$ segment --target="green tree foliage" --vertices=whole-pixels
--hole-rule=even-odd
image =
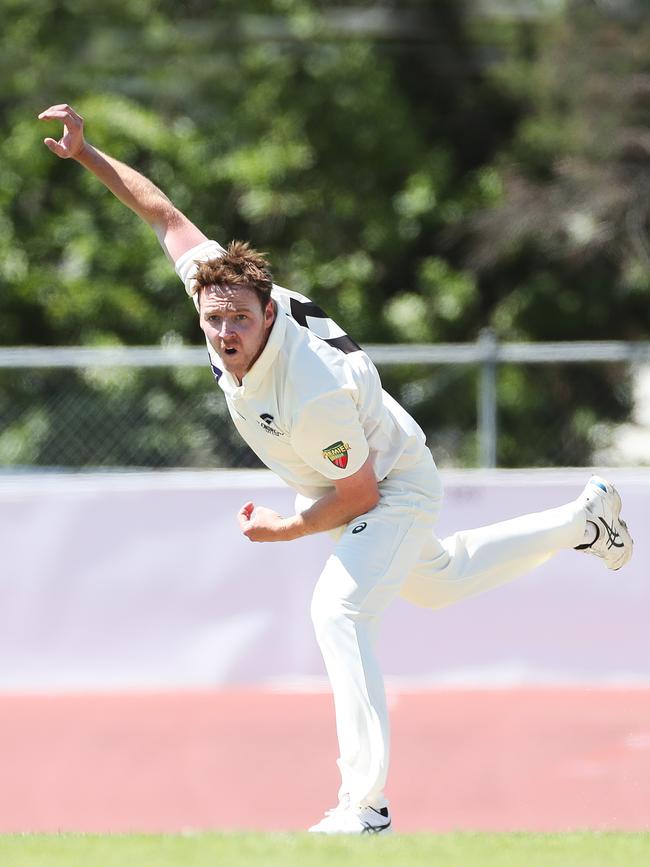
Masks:
[[[319,0],[273,0],[269,2],[138,0],[3,0],[0,172],[0,343],[46,345],[199,341],[194,311],[151,233],[75,163],[59,161],[41,145],[47,130],[35,120],[39,110],[54,102],[69,101],[86,117],[88,140],[149,175],[210,237],[247,239],[270,253],[277,282],[313,296],[360,342],[472,341],[486,325],[508,339],[638,338],[647,335],[649,308],[647,222],[650,28],[644,17],[608,18],[579,2],[552,17],[495,20],[476,14],[475,5],[448,0],[356,4],[354,9]],[[620,371],[540,371],[502,372],[502,464],[589,461],[591,419],[621,418],[629,408],[626,389],[612,390]],[[450,461],[474,461],[475,388],[472,371],[409,369],[385,376],[390,389],[414,412]],[[533,447],[533,432],[551,425],[555,436]],[[78,387],[94,399],[98,383],[83,381]],[[145,400],[135,384],[124,403]],[[561,438],[572,444],[563,457],[556,444]],[[125,440],[123,461],[135,450]],[[552,393],[557,403],[535,397]]]
[[[522,51],[492,69],[492,78],[508,92],[525,98],[527,105],[511,138],[492,163],[503,191],[497,207],[476,211],[459,233],[456,251],[460,261],[474,273],[480,285],[483,312],[501,338],[550,340],[647,339],[650,328],[650,143],[650,20],[640,4],[618,4],[619,17],[602,16],[591,3],[575,2],[567,13],[519,31],[533,49],[527,62]],[[545,453],[527,422],[525,413],[530,413],[539,429],[554,431],[564,443],[565,462],[585,463],[598,421],[624,418],[629,411],[629,384],[620,366],[521,371],[516,378],[503,371],[500,412],[508,434],[501,440],[501,459],[505,464],[530,463]],[[573,407],[559,425],[557,407]]]

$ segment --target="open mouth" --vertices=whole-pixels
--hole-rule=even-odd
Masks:
[[[237,352],[236,348],[232,347],[231,348],[227,348],[224,350],[226,355],[233,355]]]

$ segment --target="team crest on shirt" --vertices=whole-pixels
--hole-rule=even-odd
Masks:
[[[350,449],[350,445],[341,441],[337,441],[322,450],[323,457],[327,459],[336,466],[342,469],[346,468],[348,461],[348,452]]]

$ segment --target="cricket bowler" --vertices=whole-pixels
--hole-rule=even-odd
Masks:
[[[371,360],[347,334],[307,297],[274,284],[266,258],[241,241],[225,247],[205,236],[153,183],[131,168],[95,148],[85,140],[83,120],[70,106],[60,103],[41,112],[39,119],[63,123],[62,137],[43,141],[57,157],[76,160],[152,228],[194,303],[207,344],[212,372],[225,398],[234,426],[262,461],[297,493],[295,514],[282,516],[258,503],[246,502],[237,514],[240,531],[253,542],[288,541],[329,530],[337,540],[314,589],[311,614],[334,696],[341,782],[336,806],[308,830],[322,834],[385,834],[391,831],[389,804],[384,794],[389,763],[389,723],[383,679],[373,647],[381,615],[398,595],[420,606],[435,609],[497,586],[533,569],[562,549],[574,549],[599,557],[607,568],[618,571],[631,558],[633,541],[621,516],[621,500],[612,483],[594,475],[572,503],[438,539],[434,527],[442,505],[442,484],[422,429],[385,390]]]

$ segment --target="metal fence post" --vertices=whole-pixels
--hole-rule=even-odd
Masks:
[[[497,357],[497,339],[492,329],[485,329],[480,332],[478,343],[481,355],[478,397],[478,428],[479,466],[483,468],[496,468],[497,432],[497,394],[496,379]]]

